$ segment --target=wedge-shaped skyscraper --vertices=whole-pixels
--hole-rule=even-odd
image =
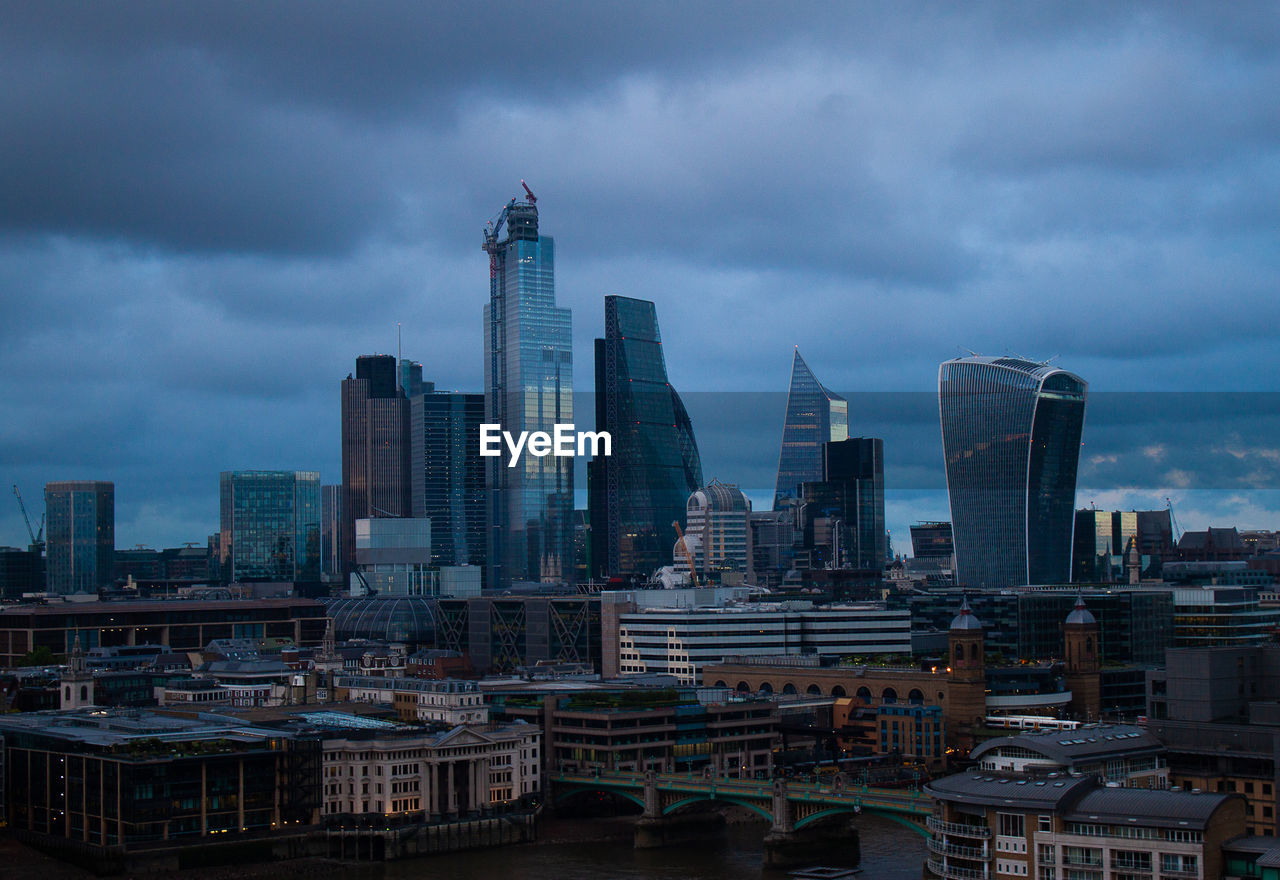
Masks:
[[[1070,576],[1075,489],[1087,386],[1081,378],[1055,367],[1012,357],[969,357],[942,363],[939,375],[940,414],[958,582],[973,588],[994,588],[1030,584],[1067,583]]]
[[[800,483],[822,481],[822,445],[830,441],[841,441],[848,438],[848,404],[844,398],[824,387],[818,380],[796,348],[794,355],[775,493],[774,510],[798,497]]]
[[[612,456],[595,458],[588,467],[593,577],[649,577],[659,567],[671,564],[675,535],[672,523],[684,519],[686,499],[702,484],[701,463],[691,423],[680,397],[669,384],[654,303],[620,296],[605,297],[605,338],[595,340],[595,402],[597,431],[607,431],[612,439]]]

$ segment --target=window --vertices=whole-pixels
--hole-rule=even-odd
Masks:
[[[1004,836],[1025,837],[1025,817],[1021,814],[998,813],[998,834]]]
[[[1037,847],[1037,863],[1041,865],[1052,865],[1056,864],[1056,846],[1048,844],[1039,844]]]
[[[1042,832],[1052,832],[1053,828],[1052,823],[1052,816],[1048,815],[1040,815],[1038,818],[1038,830]]]

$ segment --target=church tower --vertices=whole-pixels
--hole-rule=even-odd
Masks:
[[[947,723],[958,728],[966,728],[981,724],[986,712],[985,647],[985,629],[970,607],[966,597],[959,612],[950,624],[948,642],[948,678]]]
[[[61,678],[60,708],[64,710],[94,705],[94,681],[92,673],[87,669],[78,633],[69,657],[68,671]]]
[[[1069,709],[1076,718],[1087,721],[1098,721],[1101,710],[1099,627],[1096,619],[1086,607],[1082,596],[1078,596],[1072,611],[1063,623],[1066,683],[1073,694]]]

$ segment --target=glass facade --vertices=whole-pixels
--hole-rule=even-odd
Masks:
[[[45,498],[47,525],[47,590],[56,594],[89,593],[112,584],[114,575],[114,483],[102,481],[67,481],[46,483]]]
[[[774,509],[798,497],[800,483],[822,480],[823,453],[822,449],[824,442],[845,440],[848,435],[848,404],[844,398],[827,389],[821,384],[796,349],[794,355],[775,493]]]
[[[1070,578],[1076,477],[1087,387],[1083,380],[1058,368],[1014,358],[973,357],[944,362],[939,373],[940,416],[956,558],[957,582],[975,588],[1067,582]]]
[[[553,432],[555,424],[573,424],[571,324],[570,310],[555,307],[553,238],[539,235],[535,203],[511,200],[487,234],[483,245],[490,257],[490,299],[484,310],[485,421],[517,436],[522,432]],[[490,587],[505,587],[516,581],[559,581],[573,578],[573,457],[524,455],[510,468],[506,455],[486,459],[486,488],[488,495],[487,577]]]
[[[431,560],[434,565],[484,565],[486,549],[485,461],[479,456],[479,427],[484,419],[484,394],[430,391],[411,398],[411,443],[413,516],[430,518],[432,531]]]
[[[399,384],[402,377],[395,356],[385,355],[358,356],[355,377],[349,375],[342,383],[342,460],[343,488],[341,502],[342,528],[338,544],[343,558],[343,573],[350,571],[354,563],[354,524],[356,519],[380,516],[402,517],[411,515],[409,419],[409,402]],[[413,365],[409,364],[404,375],[409,376]]]
[[[220,477],[220,562],[224,581],[228,583],[243,581],[319,581],[321,569],[321,493],[319,472],[267,471],[223,471]]]
[[[612,439],[612,455],[595,459],[588,465],[593,577],[650,577],[657,568],[672,564],[674,534],[672,523],[682,518],[689,495],[702,485],[702,469],[692,425],[678,393],[669,385],[654,303],[620,296],[605,297],[605,338],[596,340],[595,386],[596,430],[608,432]]]

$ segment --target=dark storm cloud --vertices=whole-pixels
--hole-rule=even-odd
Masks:
[[[831,388],[850,389],[852,433],[885,437],[891,520],[945,516],[934,390],[939,362],[964,351],[1051,356],[1092,383],[1082,482],[1095,497],[1149,504],[1173,491],[1190,519],[1228,515],[1230,492],[1244,520],[1279,510],[1267,437],[1275,414],[1245,407],[1199,418],[1194,407],[1108,407],[1100,391],[1275,389],[1280,267],[1280,17],[1273,8],[1138,4],[798,4],[141,3],[0,3],[0,368],[4,375],[0,468],[33,499],[45,480],[78,477],[117,479],[120,544],[200,540],[215,527],[217,471],[245,467],[305,467],[337,480],[337,386],[358,353],[394,351],[399,323],[405,348],[442,387],[480,388],[480,307],[486,294],[480,230],[526,177],[541,197],[543,230],[557,236],[557,298],[573,309],[577,389],[589,390],[605,292],[656,300],[672,381],[690,401],[708,475],[771,495],[792,344]],[[0,505],[0,542],[26,541],[12,505]],[[867,388],[915,394],[862,397]]]

